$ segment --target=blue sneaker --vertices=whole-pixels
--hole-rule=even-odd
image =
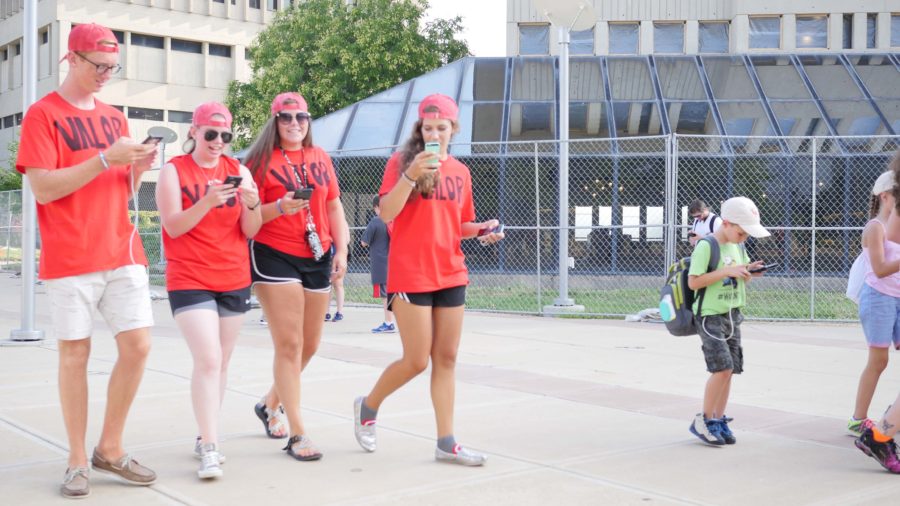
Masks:
[[[331,321],[332,316],[331,315],[330,313],[326,313],[325,317],[325,321]]]
[[[707,420],[702,413],[698,413],[693,420],[689,428],[690,432],[707,444],[715,446],[723,446],[725,443],[720,430],[718,420],[713,419]]]
[[[384,322],[372,330],[372,333],[392,333],[397,332],[393,323],[384,323]]]
[[[721,435],[725,443],[729,445],[736,443],[736,439],[733,433],[729,427],[727,422],[733,421],[733,418],[724,416],[718,420]]]
[[[331,321],[333,322],[337,322],[342,320],[343,318],[343,316],[341,312],[336,312],[333,317]]]

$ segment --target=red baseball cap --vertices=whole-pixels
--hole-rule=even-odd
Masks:
[[[274,116],[286,109],[298,109],[303,112],[308,112],[308,106],[306,101],[299,93],[293,92],[285,92],[276,96],[271,105],[271,114]]]
[[[454,100],[448,96],[441,94],[433,94],[424,98],[419,105],[418,111],[420,119],[432,118],[433,119],[445,119],[455,121],[458,119],[458,107]],[[425,112],[429,108],[436,108],[438,111]]]
[[[226,106],[217,102],[206,102],[197,107],[193,114],[192,123],[194,127],[207,126],[211,126],[231,128],[232,122],[232,115]],[[215,119],[212,117],[216,115],[222,115],[226,120]]]
[[[118,53],[119,49],[117,39],[111,30],[103,26],[93,23],[81,24],[73,27],[69,35],[68,42],[68,50],[72,52],[92,52],[97,51],[111,53]]]

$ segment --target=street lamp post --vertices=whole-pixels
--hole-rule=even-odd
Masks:
[[[584,312],[584,306],[576,305],[574,299],[569,297],[568,270],[572,265],[572,261],[569,257],[569,204],[568,200],[569,180],[569,47],[571,30],[587,30],[595,24],[596,20],[591,3],[587,0],[535,0],[535,7],[559,29],[559,104],[558,108],[559,156],[559,293],[552,306],[545,306],[544,311],[553,313]]]
[[[36,204],[27,175],[23,178],[22,199],[23,216],[22,233],[22,293],[21,328],[12,330],[10,334],[10,340],[1,344],[15,344],[39,342],[44,338],[44,332],[34,328],[35,291],[36,277],[35,267],[36,253]],[[37,0],[25,0],[24,5],[23,28],[23,114],[36,100],[37,66]]]

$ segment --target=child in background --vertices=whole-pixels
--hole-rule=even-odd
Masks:
[[[372,329],[372,333],[392,333],[396,332],[393,313],[387,306],[387,294],[386,290],[387,276],[387,266],[390,238],[388,227],[380,217],[380,197],[376,195],[373,200],[373,209],[374,215],[370,220],[359,243],[364,247],[369,247],[371,281],[373,286],[373,297],[382,299],[384,318],[383,323],[377,327]]]
[[[721,249],[719,264],[715,270],[707,272],[712,246],[706,241],[699,242],[691,256],[688,287],[695,291],[705,287],[706,291],[701,314],[697,314],[698,301],[694,302],[694,312],[708,371],[711,375],[706,384],[703,400],[703,411],[695,416],[689,430],[703,442],[712,445],[734,444],[736,440],[728,425],[731,420],[724,415],[729,396],[732,375],[742,373],[743,367],[740,326],[743,319],[741,312],[746,300],[745,285],[752,277],[762,276],[762,261],[751,262],[742,244],[751,236],[758,238],[768,237],[770,233],[760,224],[759,212],[755,204],[747,197],[734,197],[724,202],[721,208],[722,227],[711,234]]]
[[[894,183],[892,170],[880,175],[873,187],[869,214],[870,218],[863,231],[862,237],[863,257],[866,261],[865,282],[860,292],[859,315],[869,350],[867,363],[860,377],[853,416],[848,421],[848,432],[852,435],[860,436],[872,423],[867,414],[879,379],[887,365],[890,346],[900,347],[900,333],[898,328],[900,309],[900,245],[886,239],[886,225],[896,202],[892,194]]]

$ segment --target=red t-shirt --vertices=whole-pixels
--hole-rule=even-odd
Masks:
[[[174,239],[163,229],[164,250],[167,262],[166,279],[168,290],[208,290],[220,292],[240,289],[250,285],[249,253],[246,238],[241,229],[240,221],[242,206],[239,198],[232,198],[224,204],[212,209],[188,232]],[[224,156],[220,157],[218,166],[214,169],[200,168],[188,153],[170,160],[178,172],[182,209],[188,209],[199,201],[208,191],[208,183],[212,178],[223,182],[226,176],[240,176],[240,165],[237,160]]]
[[[434,291],[468,284],[468,274],[464,255],[461,248],[461,224],[474,221],[475,212],[472,194],[471,176],[468,168],[453,157],[448,157],[440,165],[440,180],[430,198],[418,196],[408,201],[393,221],[389,254],[387,290],[392,293],[401,292],[417,293]],[[379,194],[383,196],[392,190],[400,178],[400,154],[396,153],[388,160]]]
[[[132,264],[148,265],[140,238],[129,219],[130,165],[111,167],[71,194],[47,204],[36,204],[41,237],[39,273],[41,279],[51,279],[108,270]],[[23,120],[20,145],[15,168],[23,174],[28,167],[53,170],[75,166],[105,150],[120,137],[129,135],[127,120],[120,111],[95,99],[95,108],[91,110],[78,109],[66,101],[57,92],[51,92],[29,108]]]
[[[313,146],[296,151],[286,151],[287,160],[279,148],[274,149],[264,181],[257,181],[261,199],[264,204],[276,201],[290,191],[298,189],[297,179],[314,188],[310,203],[310,208],[319,238],[325,251],[332,245],[331,226],[328,220],[327,203],[341,196],[336,175],[330,158],[325,151],[318,147]],[[263,225],[253,240],[285,253],[300,257],[309,258],[314,257],[306,241],[307,210],[291,215],[281,215]]]

